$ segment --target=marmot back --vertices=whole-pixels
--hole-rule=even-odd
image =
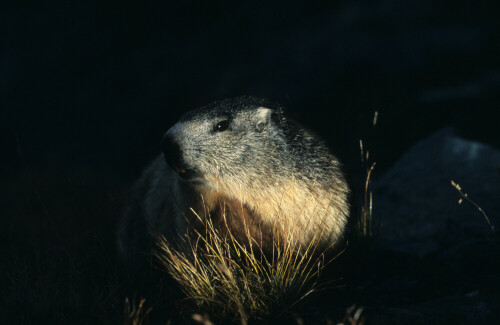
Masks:
[[[221,219],[223,214],[229,229],[238,239],[245,238],[249,234],[262,244],[263,250],[273,246],[273,238],[280,236],[292,239],[299,244],[306,245],[316,236],[320,236],[321,244],[328,246],[339,240],[343,233],[349,212],[347,198],[349,190],[338,161],[329,151],[325,143],[312,133],[286,117],[282,108],[263,100],[250,97],[241,97],[233,99],[223,100],[185,114],[163,137],[163,157],[158,157],[146,171],[137,184],[136,198],[124,214],[119,235],[120,250],[125,257],[133,259],[138,254],[150,254],[151,244],[154,233],[164,234],[169,240],[175,240],[186,233],[197,222],[191,208],[201,216],[211,218],[222,227]]]

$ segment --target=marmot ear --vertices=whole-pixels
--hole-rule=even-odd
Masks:
[[[272,110],[268,108],[263,107],[259,107],[257,110],[257,117],[256,128],[258,132],[262,132],[270,122],[271,120],[271,116]]]

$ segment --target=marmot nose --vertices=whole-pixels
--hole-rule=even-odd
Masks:
[[[182,167],[183,164],[182,159],[182,153],[181,149],[179,145],[171,135],[167,133],[163,136],[162,141],[162,147],[166,163],[174,170]]]

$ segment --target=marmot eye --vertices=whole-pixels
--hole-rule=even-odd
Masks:
[[[229,122],[227,119],[216,124],[214,128],[214,132],[221,132],[227,130],[229,127]]]

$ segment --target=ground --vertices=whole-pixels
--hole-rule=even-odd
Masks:
[[[155,283],[152,288],[130,288],[128,279],[116,257],[115,244],[116,223],[127,194],[127,184],[85,173],[68,175],[55,171],[40,171],[30,170],[2,184],[2,193],[7,199],[2,207],[3,220],[1,225],[2,247],[2,288],[0,318],[5,323],[124,323],[123,311],[126,296],[138,302],[142,296],[146,299],[145,306],[153,308],[150,314],[151,322],[172,319],[176,322],[191,318],[172,306],[168,290],[158,291],[159,285]],[[327,269],[321,279],[329,284],[284,315],[273,315],[285,322],[301,319],[306,324],[331,321],[337,323],[343,319],[348,308],[354,305],[363,308],[362,314],[367,324],[387,324],[392,323],[421,324],[425,323],[446,324],[494,323],[500,316],[498,311],[500,282],[500,245],[496,234],[471,238],[457,247],[447,247],[421,258],[377,247],[376,240],[365,242],[352,241],[346,252]]]

